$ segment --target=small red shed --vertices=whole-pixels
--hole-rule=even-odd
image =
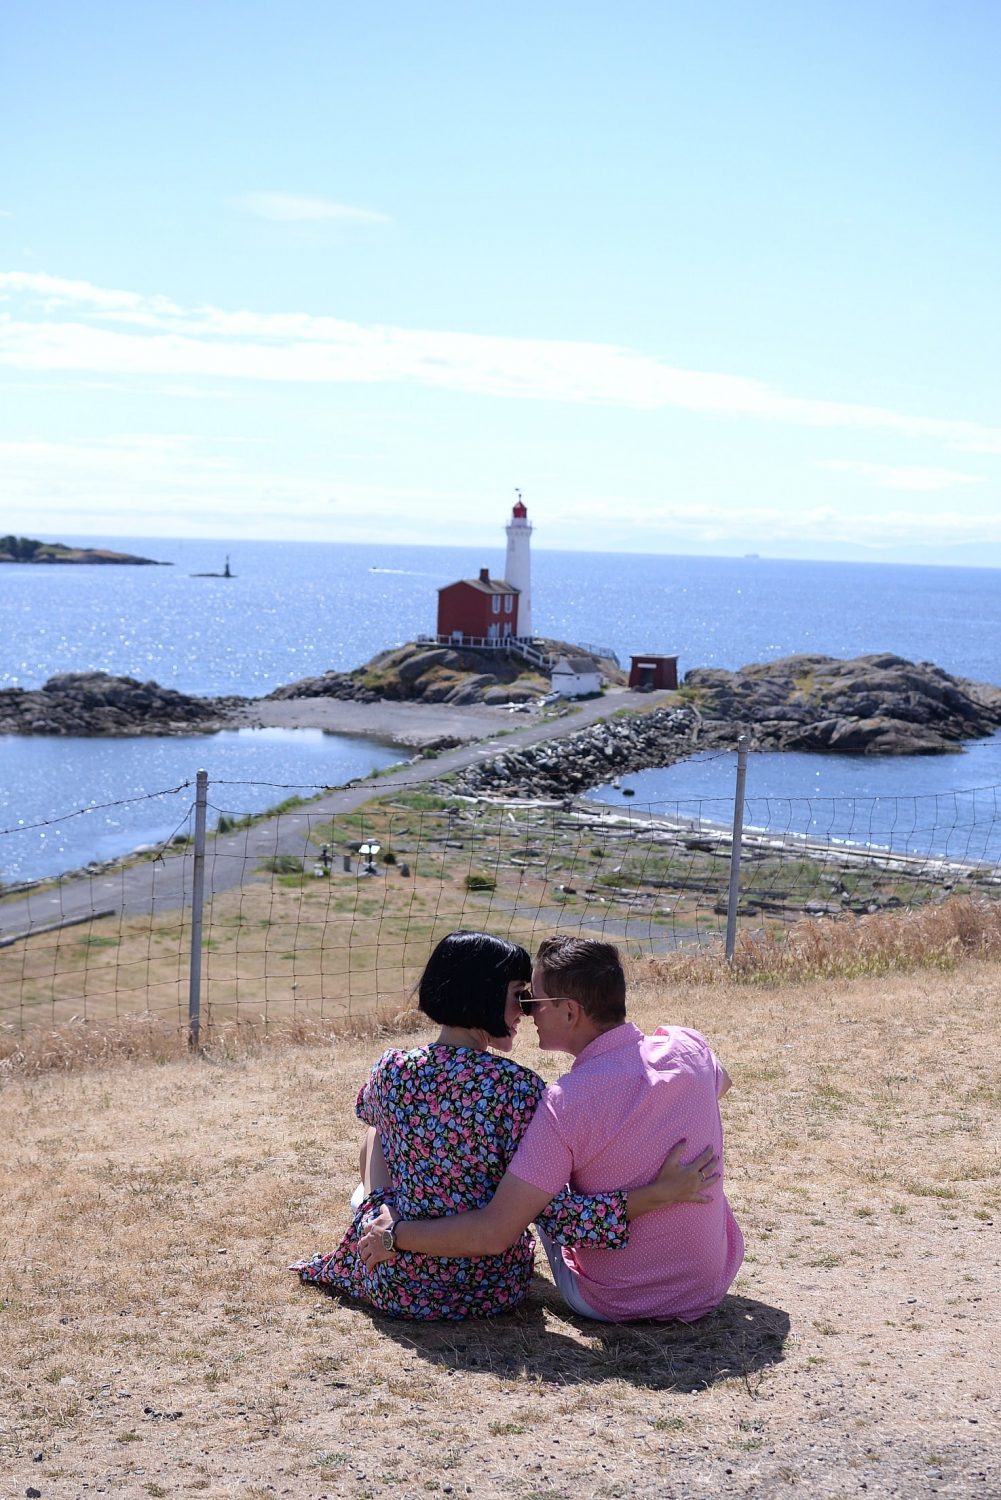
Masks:
[[[458,643],[465,641],[504,639],[516,633],[517,609],[519,590],[506,581],[491,579],[487,568],[482,568],[476,580],[461,580],[438,590],[438,608],[437,635]]]
[[[678,688],[677,656],[645,654],[647,655],[632,655],[629,682],[629,687],[636,690],[673,689]]]

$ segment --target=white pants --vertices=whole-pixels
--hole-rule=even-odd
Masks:
[[[595,1321],[608,1322],[612,1321],[592,1308],[581,1293],[577,1273],[564,1259],[561,1246],[556,1243],[536,1224],[535,1230],[547,1255],[554,1282],[564,1301],[569,1308],[579,1315]]]

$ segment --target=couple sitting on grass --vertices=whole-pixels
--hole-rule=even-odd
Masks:
[[[559,1291],[572,1312],[594,1320],[698,1319],[719,1305],[742,1261],[743,1240],[722,1189],[722,1130],[718,1102],[730,1081],[702,1035],[680,1027],[661,1027],[650,1037],[626,1020],[625,980],[617,949],[605,942],[557,936],[543,941],[534,966],[525,949],[486,934],[457,931],[441,941],[432,954],[419,984],[419,1008],[442,1029],[431,1045],[385,1052],[358,1095],[357,1114],[370,1128],[362,1149],[362,1183],[353,1200],[355,1217],[338,1249],[292,1266],[304,1281],[345,1292],[392,1316],[411,1319],[459,1319],[508,1312],[525,1298],[533,1272],[534,1243],[528,1227],[534,1220]],[[571,1054],[571,1070],[550,1086],[507,1055],[525,1016],[533,1020],[541,1049]]]

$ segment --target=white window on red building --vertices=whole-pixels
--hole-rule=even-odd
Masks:
[[[507,593],[504,597],[504,613],[508,614],[512,613],[513,607],[513,596]]]
[[[495,614],[499,614],[501,609],[501,596],[495,593],[492,597],[492,612]]]

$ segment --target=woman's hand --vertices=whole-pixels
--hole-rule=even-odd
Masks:
[[[704,1203],[712,1201],[713,1195],[708,1189],[720,1179],[719,1162],[711,1146],[706,1148],[688,1163],[682,1163],[681,1156],[687,1144],[686,1140],[681,1140],[671,1149],[651,1187],[657,1192],[660,1206],[687,1202]]]
[[[382,1238],[383,1232],[391,1228],[398,1218],[387,1205],[382,1205],[376,1213],[368,1215],[361,1225],[362,1232],[358,1241],[358,1254],[369,1271],[374,1270],[376,1266],[383,1262],[395,1260],[397,1254],[386,1249]]]
[[[719,1162],[710,1146],[685,1165],[680,1159],[688,1141],[681,1139],[671,1149],[654,1181],[643,1187],[629,1190],[626,1196],[626,1219],[631,1221],[653,1210],[681,1203],[703,1204],[712,1202],[714,1196],[709,1189],[720,1179]]]

